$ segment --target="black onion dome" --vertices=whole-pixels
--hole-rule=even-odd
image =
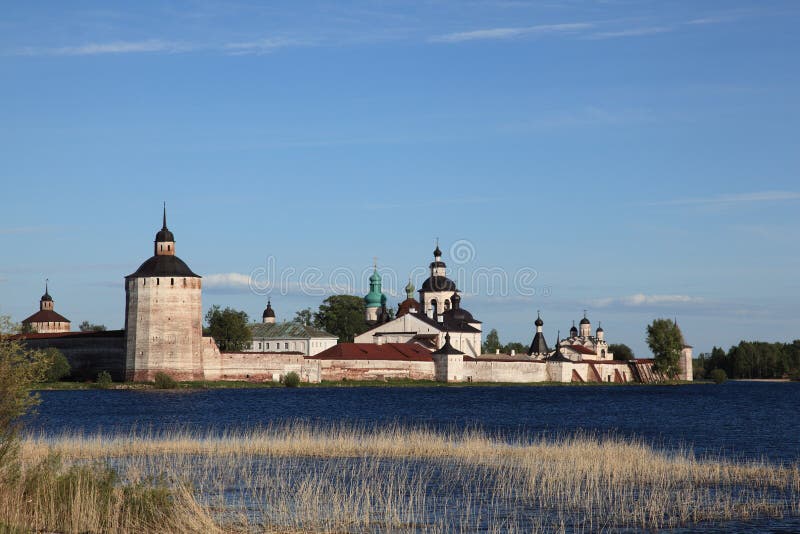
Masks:
[[[449,310],[445,311],[443,315],[446,321],[451,320],[457,323],[469,323],[476,322],[472,314],[468,310],[461,308],[452,308]]]
[[[200,278],[200,276],[191,271],[187,264],[176,256],[172,255],[155,255],[147,260],[133,273],[125,278],[138,277],[161,277],[165,276],[188,277]]]
[[[271,301],[268,301],[267,307],[265,309],[262,315],[262,318],[275,318],[275,313],[272,307],[271,306]]]
[[[437,292],[440,291],[451,291],[455,292],[457,290],[456,285],[452,280],[444,276],[431,276],[422,283],[421,290],[426,292],[431,291]]]
[[[590,322],[586,316],[584,316],[584,317],[580,322],[581,325],[590,324]]]
[[[51,301],[53,300],[48,291],[46,291],[44,295],[41,297],[41,301]]]
[[[441,257],[442,253],[442,252],[439,247],[438,243],[437,242],[436,248],[433,253],[434,257]]]
[[[597,332],[604,332],[603,328],[602,327],[598,327],[596,331]]]
[[[537,316],[537,318],[534,324],[536,325],[534,326],[540,327],[544,325],[543,320],[539,317],[541,316]]]
[[[156,234],[155,241],[158,242],[173,242],[175,241],[173,233],[168,229],[164,227]]]

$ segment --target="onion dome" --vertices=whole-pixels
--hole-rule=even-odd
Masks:
[[[456,291],[456,284],[448,278],[444,276],[431,276],[422,283],[421,291],[429,292],[452,291]]]
[[[275,318],[275,313],[272,307],[271,306],[271,302],[269,299],[267,305],[263,312],[262,317],[262,319],[267,318]]]
[[[584,317],[580,322],[581,325],[586,325],[590,324],[590,322],[586,316],[584,316]]]
[[[454,292],[451,298],[451,301],[454,309],[458,309],[460,308],[460,304],[461,298],[458,292]]]
[[[370,291],[364,298],[365,305],[369,308],[376,308],[386,304],[386,296],[382,294],[381,285],[382,278],[378,272],[376,267],[369,279],[370,285]]]
[[[167,228],[166,215],[166,209],[164,205],[163,218],[163,222],[162,229],[156,234],[155,241],[158,242],[173,242],[175,241],[173,233]]]
[[[570,330],[570,336],[573,337],[577,336],[578,332],[578,330],[576,326],[575,327],[575,323],[573,320],[573,324]]]
[[[437,238],[437,242],[436,247],[433,253],[434,257],[437,258],[442,256],[442,252],[439,247],[438,240]]]
[[[598,333],[604,332],[604,329],[600,326],[598,326],[598,328],[596,330],[597,334]]]
[[[411,281],[411,279],[410,278],[406,287],[405,285],[405,290],[407,297],[407,299],[413,299],[413,294],[415,290],[415,287]]]
[[[543,322],[540,316],[539,312],[537,312],[537,318],[534,324],[535,324],[535,326],[539,327],[543,326]]]
[[[53,300],[51,296],[49,294],[48,288],[48,284],[46,281],[46,290],[44,294],[42,296],[40,300],[43,301],[51,301]]]

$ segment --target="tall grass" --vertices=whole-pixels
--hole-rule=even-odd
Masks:
[[[124,486],[139,491],[158,491],[145,482],[159,475],[173,494],[172,506],[183,515],[193,510],[197,518],[190,528],[254,531],[411,531],[444,532],[482,529],[492,532],[602,531],[623,528],[649,530],[712,522],[800,516],[800,472],[797,466],[778,466],[763,462],[731,462],[720,459],[697,459],[689,450],[661,453],[642,443],[619,438],[582,435],[557,438],[511,439],[490,436],[476,430],[445,432],[396,426],[372,429],[343,425],[326,427],[294,423],[246,431],[198,433],[187,430],[164,433],[135,433],[131,435],[66,435],[55,438],[27,437],[22,444],[22,456],[26,465],[36,465],[57,453],[71,470],[102,463],[116,469]],[[124,527],[125,510],[102,514]],[[45,503],[40,514],[48,514],[52,506]],[[171,518],[153,517],[154,524]],[[175,520],[163,528],[172,530]]]

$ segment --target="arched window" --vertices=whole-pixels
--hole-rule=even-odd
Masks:
[[[436,299],[432,299],[431,301],[431,305],[433,313],[434,319],[438,314],[438,303]]]

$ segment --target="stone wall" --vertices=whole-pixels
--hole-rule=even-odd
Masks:
[[[126,330],[127,334],[126,379],[137,381],[151,381],[157,372],[164,372],[178,380],[194,380],[203,378],[201,279],[192,277],[142,277],[126,279]]]
[[[70,378],[76,380],[96,380],[98,372],[107,371],[115,381],[123,381],[125,372],[125,339],[123,330],[81,333],[77,332],[58,335],[50,335],[32,334],[23,341],[31,349],[41,349],[52,347],[62,352],[69,362],[71,367]]]
[[[308,362],[320,362],[320,380],[338,381],[343,380],[373,380],[396,379],[429,380],[434,380],[434,363],[430,361],[371,360],[341,360],[331,359],[317,360],[309,359]]]

